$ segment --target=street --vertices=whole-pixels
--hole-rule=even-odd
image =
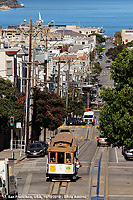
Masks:
[[[111,60],[104,54],[108,51],[109,48],[113,48],[114,46],[112,42],[108,42],[107,40],[105,47],[106,47],[104,51],[103,52],[103,57],[101,61],[99,61],[102,68],[102,71],[99,77],[98,77],[100,81],[100,83],[107,88],[108,87],[113,88],[113,80],[110,79],[110,70],[111,69],[107,68],[111,66],[111,61],[110,63],[106,63],[107,60]]]
[[[121,153],[121,148],[103,147],[97,147],[97,137],[99,133],[97,126],[86,125],[88,126],[74,126],[68,127],[73,131],[73,135],[77,137],[79,141],[79,159],[83,166],[79,170],[79,178],[74,182],[46,182],[46,170],[47,154],[45,157],[33,158],[29,158],[24,160],[16,165],[15,166],[15,172],[17,176],[18,184],[18,189],[19,199],[69,199],[73,198],[78,199],[86,199],[90,200],[95,199],[98,195],[100,199],[117,200],[129,200],[133,199],[133,179],[132,181],[133,168],[132,161],[126,161]]]

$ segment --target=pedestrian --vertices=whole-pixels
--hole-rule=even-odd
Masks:
[[[83,166],[81,164],[78,159],[77,157],[76,159],[75,166],[75,171],[77,176],[78,174],[78,169]]]

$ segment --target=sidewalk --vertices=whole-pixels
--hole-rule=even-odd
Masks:
[[[14,154],[15,164],[20,162],[22,160],[26,158],[26,156],[24,152],[22,151],[21,155],[20,153],[20,149],[13,149]],[[0,152],[0,159],[9,158],[11,158],[11,150],[9,149],[4,149],[4,150]]]

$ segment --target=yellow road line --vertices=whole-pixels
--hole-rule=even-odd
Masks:
[[[100,181],[100,183],[104,183],[104,181]],[[96,181],[91,181],[96,183],[98,182]]]

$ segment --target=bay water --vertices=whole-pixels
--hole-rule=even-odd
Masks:
[[[44,24],[48,24],[52,20],[54,20],[55,25],[63,25],[68,24],[72,25],[73,24],[78,25],[95,27],[102,26],[105,31],[105,34],[109,36],[113,36],[116,31],[122,31],[122,29],[126,29],[133,28],[133,0],[76,0],[22,0],[22,3],[26,6],[22,8],[14,8],[10,10],[0,10],[0,25],[2,25],[2,28],[6,28],[9,26],[15,26],[22,23],[25,18],[28,24],[31,17],[34,24],[39,18],[39,11],[41,14],[41,16],[44,21]],[[18,2],[21,3],[21,1]]]

